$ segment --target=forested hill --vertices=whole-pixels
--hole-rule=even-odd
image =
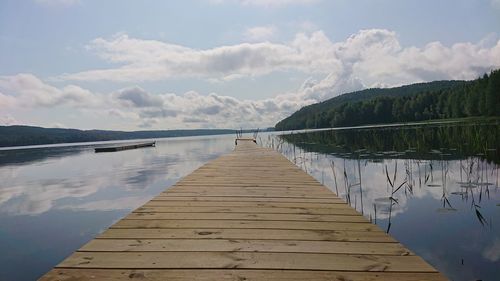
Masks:
[[[81,142],[119,140],[155,138],[204,135],[227,134],[232,134],[236,130],[222,129],[205,129],[183,130],[135,131],[130,132],[124,131],[90,130],[67,129],[55,128],[47,128],[28,126],[0,126],[0,147],[30,145]]]
[[[455,118],[474,116],[500,116],[500,70],[495,70],[489,75],[485,74],[482,78],[470,81],[438,81],[414,84],[400,87],[383,89],[378,88],[365,90],[344,94],[322,102],[304,107],[275,125],[276,130],[286,130],[351,126],[382,123],[419,121],[432,119]]]

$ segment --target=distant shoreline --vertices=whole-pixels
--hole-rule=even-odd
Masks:
[[[189,137],[227,135],[234,134],[238,130],[224,129],[178,130],[156,131],[133,131],[129,132],[98,130],[90,130],[90,132],[98,131],[99,132],[113,132],[131,134],[158,133],[158,136],[145,137],[141,138],[135,138],[131,137],[119,139],[76,141],[57,142],[32,144],[5,145],[1,140],[9,135],[4,134],[5,128],[20,127],[35,128],[45,130],[64,130],[86,132],[88,131],[73,129],[58,129],[37,127],[25,126],[0,126],[0,151],[5,150],[56,147],[94,145],[114,143],[124,143],[150,140],[155,139]],[[319,128],[314,128],[306,129],[275,131],[277,134],[298,133],[303,133],[317,131],[336,130],[362,129],[407,126],[429,125],[438,124],[470,123],[500,121],[500,117],[465,117],[461,118],[438,119],[410,122],[383,123],[341,127]],[[261,132],[267,132],[274,131],[273,128],[268,128]],[[244,130],[243,133],[250,133],[256,130]],[[10,134],[15,134],[15,129]],[[37,135],[31,135],[32,139]],[[170,133],[169,136],[164,134]]]
[[[11,149],[23,147],[32,147],[63,144],[73,144],[77,145],[89,143],[94,143],[114,141],[118,142],[137,141],[147,139],[169,138],[180,137],[219,135],[235,134],[237,130],[229,129],[203,129],[169,130],[147,131],[131,131],[85,130],[71,129],[49,128],[30,126],[21,126],[16,125],[12,126],[0,126],[0,149],[5,150],[5,148]],[[244,133],[253,132],[257,129],[243,130]],[[263,131],[269,131],[273,128],[268,128]]]
[[[95,146],[115,144],[119,144],[136,143],[146,141],[158,140],[172,138],[189,138],[193,137],[214,136],[224,136],[229,134],[220,134],[216,135],[205,135],[189,136],[169,137],[161,138],[139,139],[114,140],[100,141],[76,142],[58,143],[46,144],[30,145],[10,146],[0,147],[0,151],[15,150],[31,149],[46,148],[71,147],[76,146],[90,146],[94,147]]]

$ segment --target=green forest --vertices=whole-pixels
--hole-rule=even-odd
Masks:
[[[486,116],[500,116],[500,70],[496,70],[475,80],[469,81],[439,81],[409,85],[401,87],[385,89],[371,89],[345,94],[320,103],[307,106],[276,124],[276,130],[286,130],[353,126],[369,124],[422,121],[426,120]]]
[[[33,145],[82,142],[118,140],[139,139],[176,137],[223,134],[234,134],[237,130],[221,129],[204,129],[182,130],[132,131],[133,132],[121,131],[95,130],[64,129],[62,128],[46,128],[30,126],[0,126],[0,147],[12,146]]]

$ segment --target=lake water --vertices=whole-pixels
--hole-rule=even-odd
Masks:
[[[364,215],[434,266],[452,280],[500,280],[500,191],[499,187],[500,141],[500,126],[497,120],[488,123],[446,124],[440,125],[333,130],[302,134],[290,134],[279,137],[267,137],[265,145],[274,147],[343,198]]]
[[[158,139],[155,147],[109,153],[95,153],[93,148],[104,144],[91,144],[76,146],[56,146],[14,150],[0,150],[0,280],[34,280],[42,275],[74,251],[118,220],[206,162],[232,150],[234,146],[234,135],[162,139]]]
[[[261,145],[273,147],[347,200],[367,217],[454,280],[497,280],[500,275],[500,234],[497,227],[500,223],[500,194],[498,190],[499,170],[499,125],[494,123],[487,125],[453,125],[439,126],[326,131],[284,135],[262,134],[258,140]],[[110,153],[94,153],[94,147],[104,145],[100,143],[71,146],[49,146],[26,149],[0,151],[0,280],[34,280],[81,246],[115,222],[209,160],[232,150],[234,146],[234,135],[159,139],[155,148],[147,148]]]

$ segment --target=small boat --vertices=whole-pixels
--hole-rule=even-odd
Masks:
[[[113,152],[131,149],[135,149],[145,147],[154,147],[156,142],[157,141],[152,141],[154,142],[137,143],[133,144],[126,144],[118,146],[105,147],[95,148],[95,152],[97,153],[102,152]]]

